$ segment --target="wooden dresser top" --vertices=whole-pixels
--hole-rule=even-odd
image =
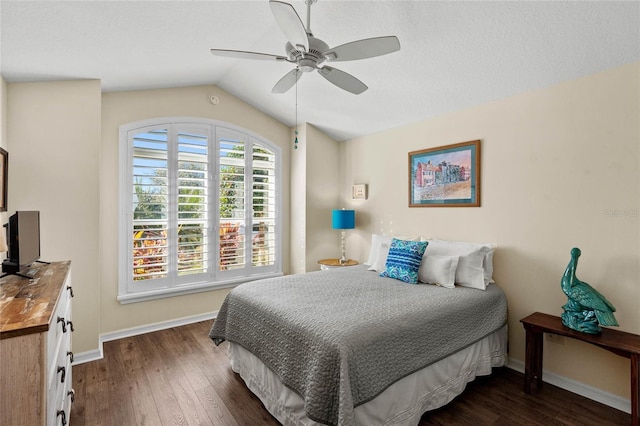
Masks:
[[[0,339],[14,337],[28,334],[46,332],[49,328],[50,321],[57,304],[61,288],[64,284],[70,267],[70,260],[48,264],[40,264],[36,263],[30,268],[38,270],[33,279],[12,275],[8,275],[0,279]]]

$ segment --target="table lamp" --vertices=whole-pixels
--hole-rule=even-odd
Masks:
[[[345,253],[345,241],[346,229],[355,229],[355,211],[342,209],[343,210],[332,210],[332,228],[335,229],[341,230],[341,251],[340,264],[343,264],[347,262],[347,259]]]

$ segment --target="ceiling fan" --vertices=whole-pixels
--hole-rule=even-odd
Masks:
[[[320,39],[313,36],[310,27],[310,16],[311,4],[318,0],[306,0],[307,8],[307,23],[306,28],[292,5],[281,1],[270,0],[269,4],[276,21],[288,41],[285,46],[287,56],[283,56],[245,51],[221,49],[211,49],[211,53],[215,55],[245,59],[250,59],[274,61],[284,61],[295,64],[296,68],[289,72],[277,82],[273,88],[271,93],[284,93],[296,84],[303,72],[310,72],[317,70],[319,74],[339,88],[355,94],[360,94],[368,88],[364,83],[355,77],[345,72],[325,64],[325,62],[334,62],[364,59],[383,55],[400,50],[400,44],[396,36],[387,36],[364,39],[351,42],[332,48]]]

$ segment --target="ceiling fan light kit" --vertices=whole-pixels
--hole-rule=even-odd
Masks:
[[[335,62],[365,59],[388,54],[400,50],[399,40],[394,36],[377,37],[359,40],[343,44],[332,49],[323,41],[313,36],[310,27],[310,17],[311,5],[318,0],[307,0],[307,24],[306,28],[292,5],[283,1],[269,0],[270,8],[278,25],[288,41],[285,46],[286,57],[278,55],[227,49],[211,49],[211,53],[218,56],[258,60],[285,61],[295,64],[296,68],[288,73],[278,81],[272,89],[272,93],[284,93],[290,89],[296,84],[303,72],[311,72],[315,70],[331,83],[344,90],[354,94],[360,94],[368,88],[364,83],[352,75],[338,69],[325,65],[325,62]]]

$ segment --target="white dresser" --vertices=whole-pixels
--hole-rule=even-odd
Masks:
[[[73,295],[70,272],[70,261],[47,264],[36,264],[31,268],[39,270],[33,279],[11,275],[0,278],[0,425],[20,426],[47,425],[68,425],[71,407],[74,397],[72,386],[72,370],[73,354],[71,350],[71,336],[73,329],[71,302]]]

